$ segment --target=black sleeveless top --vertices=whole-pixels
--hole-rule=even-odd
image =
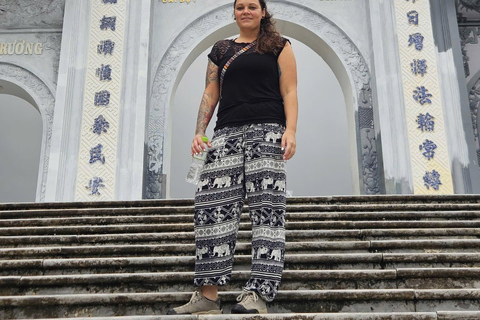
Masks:
[[[282,97],[280,92],[278,64],[277,60],[282,50],[275,53],[259,54],[253,47],[235,59],[228,68],[225,74],[215,130],[228,126],[238,126],[259,123],[277,123],[286,126],[286,121]],[[245,43],[237,43],[232,40],[222,40],[215,43],[208,57],[213,63],[219,67],[218,80],[224,66],[233,55],[249,44]],[[285,44],[290,40],[283,38]]]

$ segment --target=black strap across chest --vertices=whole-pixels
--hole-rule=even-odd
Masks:
[[[247,51],[251,48],[256,45],[256,40],[254,41],[243,48],[237,52],[230,58],[224,66],[221,73],[220,78],[220,100],[222,97],[222,90],[224,78],[226,72],[228,68],[234,60]]]

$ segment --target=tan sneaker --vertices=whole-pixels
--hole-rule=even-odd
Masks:
[[[266,314],[267,312],[266,302],[253,291],[247,291],[238,296],[237,299],[238,303],[232,308],[231,313],[234,314]]]
[[[220,302],[218,298],[215,302],[204,297],[201,290],[196,290],[193,294],[190,300],[187,304],[171,309],[167,311],[167,315],[172,315],[191,314],[195,315],[208,314],[222,314],[222,309],[220,309]]]

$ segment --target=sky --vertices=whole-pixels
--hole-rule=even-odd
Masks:
[[[344,98],[339,84],[333,73],[324,60],[303,43],[290,38],[297,62],[298,80],[299,116],[297,128],[297,153],[287,164],[287,193],[293,196],[352,195],[352,182],[346,112]],[[0,202],[31,202],[35,201],[41,143],[42,127],[40,114],[31,104],[13,96],[0,94]],[[191,161],[190,146],[194,133],[198,108],[204,88],[208,49],[198,57],[185,73],[179,85],[175,98],[172,114],[171,152],[167,172],[169,179],[167,195],[171,198],[193,198],[195,187],[185,182],[185,176]],[[216,119],[214,115],[206,134],[211,138]]]

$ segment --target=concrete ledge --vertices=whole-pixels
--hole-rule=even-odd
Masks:
[[[236,320],[245,320],[249,319],[262,320],[440,320],[435,312],[420,312],[418,313],[369,313],[365,314],[359,313],[303,313],[292,314],[290,313],[280,314],[252,315],[229,314],[227,319]],[[78,320],[168,320],[174,318],[180,320],[225,320],[227,315],[210,315],[196,316],[192,315],[172,316],[160,316],[142,316],[120,317],[104,317],[74,318]],[[66,320],[72,318],[66,318],[58,319],[55,320]],[[447,318],[450,319],[464,319],[462,318]],[[37,319],[40,320],[53,320],[51,319]]]
[[[460,278],[480,278],[480,268],[397,268],[397,278]]]
[[[172,257],[129,257],[107,258],[57,259],[6,260],[0,260],[0,269],[24,269],[32,268],[45,270],[50,269],[89,268],[114,267],[134,267],[149,266],[153,267],[182,265],[194,268],[195,256],[174,256]],[[382,254],[378,253],[366,253],[362,254],[286,254],[285,259],[286,263],[296,263],[300,264],[307,263],[327,264],[348,263],[376,263],[378,264],[382,262]],[[245,264],[251,262],[251,255],[235,255],[235,263]],[[465,255],[473,261],[480,261],[480,254],[453,254],[452,259],[454,260]],[[478,259],[473,259],[472,255]]]
[[[183,283],[188,284],[192,282],[194,272],[139,272],[137,273],[108,273],[92,274],[58,275],[20,276],[0,276],[0,289],[2,286],[7,293],[9,287],[28,287],[55,286],[53,287],[80,285],[100,285],[104,286],[113,285],[135,284],[139,283],[150,284],[154,284],[160,288],[160,285],[171,283],[179,284]],[[417,278],[480,279],[480,268],[400,268],[396,269],[376,270],[285,270],[282,279],[284,283],[291,281],[307,283],[311,281],[333,280],[338,281],[346,280],[353,281],[364,280],[375,281],[379,281]],[[251,271],[232,271],[232,277],[236,282],[248,280]]]
[[[63,206],[57,203],[42,203],[26,204],[22,203],[10,204],[0,204],[0,218],[17,218],[21,216],[60,216],[58,215],[67,216],[80,214],[85,215],[108,215],[117,214],[121,212],[130,212],[127,214],[141,213],[157,213],[186,214],[193,213],[193,202],[183,202],[179,200],[158,200],[159,203],[147,201],[143,203],[131,202],[126,203],[118,202],[113,202],[106,204],[101,202],[85,203],[72,203],[71,205]],[[480,204],[478,201],[470,202],[443,202],[439,201],[427,202],[410,203],[401,200],[392,202],[378,203],[374,202],[370,203],[361,202],[361,204],[353,202],[342,204],[334,204],[306,202],[287,202],[287,212],[362,212],[403,211],[480,211]],[[242,211],[246,212],[249,208],[245,205]],[[178,205],[174,203],[178,201]]]
[[[0,257],[29,257],[33,256],[37,257],[46,256],[68,256],[72,257],[79,256],[104,255],[125,254],[138,255],[151,253],[152,254],[166,254],[171,255],[176,253],[195,254],[195,244],[161,244],[159,245],[115,245],[93,246],[73,246],[55,247],[7,248],[0,249]],[[367,241],[320,241],[318,242],[302,242],[286,243],[286,250],[290,251],[325,250],[367,250],[371,244]],[[240,252],[251,251],[251,243],[237,243],[236,250]]]
[[[294,314],[290,313],[278,314],[256,315],[242,315],[234,314],[228,315],[228,319],[235,320],[245,320],[249,319],[262,320],[467,320],[480,319],[480,312],[466,312],[444,311],[436,312],[416,312],[375,313],[298,313]],[[156,315],[154,316],[139,316],[117,317],[102,317],[74,318],[77,320],[168,320],[174,318],[180,320],[225,320],[225,315],[205,315],[201,316],[187,315],[174,316]],[[67,320],[73,318],[54,318],[57,320]],[[36,320],[53,320],[52,319],[38,319]]]
[[[480,300],[480,289],[426,289],[424,290],[415,290],[415,299],[418,300]]]
[[[155,242],[164,241],[177,242],[183,240],[187,240],[193,243],[195,236],[193,231],[188,232],[156,232],[134,233],[106,234],[78,235],[30,235],[8,236],[0,236],[0,240],[1,246],[5,247],[9,245],[36,244],[34,245],[45,244],[72,244],[87,243],[126,242],[130,243],[139,242]],[[293,238],[297,239],[322,238],[361,238],[363,234],[362,230],[307,230],[303,231],[291,230],[285,230],[287,241]],[[471,231],[478,231],[480,236],[480,229],[453,229],[451,234],[472,235],[477,235]],[[237,235],[237,239],[251,239],[252,231],[239,231]],[[443,230],[439,230],[442,235],[444,234]],[[433,232],[439,229],[432,229]],[[417,234],[414,230],[412,234]]]
[[[480,253],[383,253],[382,256],[383,262],[388,263],[411,262],[474,262],[479,261],[480,257]]]
[[[130,293],[107,294],[47,295],[25,296],[0,296],[0,306],[5,307],[35,306],[49,305],[47,306],[60,305],[94,305],[117,304],[148,304],[162,302],[184,302],[189,300],[191,296],[191,292],[171,292],[167,293]],[[306,301],[342,300],[359,301],[382,300],[382,301],[393,300],[414,300],[415,296],[417,290],[405,289],[385,289],[381,290],[305,290],[279,291],[275,301]],[[225,301],[234,301],[241,292],[219,292],[220,298]],[[423,297],[429,297],[428,293]]]
[[[16,224],[25,226],[29,225],[80,224],[91,224],[111,222],[128,223],[137,221],[190,222],[193,220],[193,207],[168,207],[150,208],[122,208],[108,209],[100,208],[78,209],[63,209],[16,211],[0,211],[0,226],[11,226]],[[419,211],[383,211],[351,212],[347,211],[343,212],[320,212],[311,211],[303,212],[295,212],[296,207],[288,206],[286,216],[287,221],[296,220],[395,220],[403,219],[410,220],[417,220],[426,218],[461,219],[469,218],[474,219],[480,218],[480,211],[437,211],[433,210]],[[243,221],[249,221],[249,217],[246,206],[241,218]]]
[[[309,203],[313,204],[322,203],[328,204],[357,202],[360,203],[371,202],[373,203],[386,202],[390,203],[395,202],[407,203],[405,202],[421,203],[430,202],[430,203],[453,202],[463,202],[480,203],[480,195],[462,195],[400,195],[350,196],[336,196],[314,197],[296,197],[287,199],[287,204],[304,203]],[[173,200],[150,200],[128,201],[81,202],[62,202],[40,203],[8,203],[0,204],[0,210],[10,210],[52,208],[74,208],[97,207],[134,207],[157,206],[166,206],[193,205],[193,199],[177,199]]]
[[[469,312],[467,311],[461,312],[463,311],[438,311],[437,314],[437,319],[440,320],[476,320],[480,319],[480,311],[477,312],[473,311]]]
[[[411,248],[409,249],[419,248],[423,249],[432,248],[438,248],[442,249],[449,248],[480,248],[480,240],[470,239],[458,239],[454,240],[446,239],[444,240],[374,240],[370,241],[372,249]]]
[[[147,254],[177,254],[182,253],[190,255],[195,252],[195,244],[160,244],[158,245],[113,245],[89,246],[36,247],[14,248],[4,248],[0,249],[0,257],[6,258],[11,257],[21,257],[26,258],[34,256],[36,258],[48,256],[66,256],[73,257],[97,255],[124,255],[128,254],[136,256]],[[456,248],[460,249],[471,248],[480,248],[480,240],[468,239],[459,239],[455,240],[388,240],[380,241],[376,240],[372,241],[323,241],[301,242],[286,242],[286,248],[287,252],[319,251],[338,250],[336,251],[359,250],[376,250],[402,248],[403,249],[449,249]],[[235,249],[239,252],[243,252],[251,250],[251,244],[247,243],[238,243]]]
[[[370,301],[377,300],[388,301],[439,300],[480,300],[480,289],[441,289],[437,290],[387,289],[380,289],[378,290],[305,290],[279,291],[275,302],[290,301],[324,301],[328,300],[349,301]],[[175,302],[183,302],[188,301],[191,296],[191,292],[171,292],[167,293],[127,293],[107,294],[47,295],[25,296],[0,296],[0,306],[5,307],[37,306],[72,305],[140,304],[148,304],[162,302],[168,303]],[[218,292],[222,301],[234,301],[240,292]]]
[[[133,244],[140,243],[144,244],[179,243],[193,243],[195,237],[193,231],[183,231],[181,232],[155,232],[133,233],[99,234],[69,235],[24,235],[0,236],[0,247],[15,247],[29,245],[45,245],[49,246],[60,245],[73,245],[94,243],[99,244],[117,243],[118,244]],[[438,237],[453,237],[453,239],[471,237],[472,241],[480,237],[480,228],[432,228],[422,229],[405,228],[401,229],[370,229],[358,230],[354,229],[312,230],[286,230],[286,237],[287,241],[299,241],[311,239],[319,241],[322,240],[343,240],[352,241],[366,239],[373,241],[378,237],[382,240],[386,238],[398,238],[398,240],[405,240],[401,238],[428,238],[426,240]],[[243,230],[238,232],[237,238],[240,240],[251,239],[251,231]]]
[[[194,276],[194,272],[158,272],[154,273],[122,273],[73,275],[11,276],[4,276],[0,277],[0,287],[17,286],[58,286],[102,284],[145,283],[157,283],[155,284],[174,282],[184,282],[191,283]],[[283,281],[293,280],[302,281],[332,279],[339,280],[343,279],[354,280],[364,279],[369,280],[397,279],[397,274],[396,270],[285,270],[282,277]],[[231,276],[237,280],[247,281],[250,275],[250,271],[233,271]]]
[[[193,222],[189,223],[164,223],[152,224],[148,223],[142,224],[128,224],[98,225],[56,226],[24,227],[6,227],[0,228],[0,236],[7,236],[48,235],[76,235],[99,234],[146,233],[177,232],[192,232],[194,227]],[[422,228],[480,228],[480,220],[463,220],[459,221],[453,220],[451,221],[327,221],[287,222],[286,229],[292,231],[297,230],[326,229],[324,230],[340,229],[376,229],[411,228],[415,229]],[[251,230],[251,222],[240,222],[239,229],[245,231]]]

